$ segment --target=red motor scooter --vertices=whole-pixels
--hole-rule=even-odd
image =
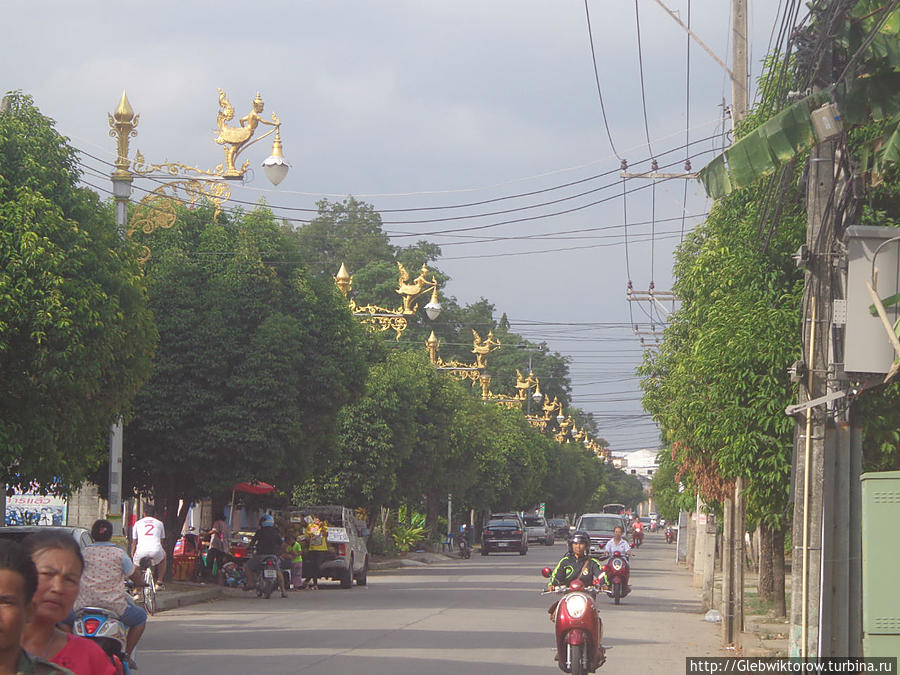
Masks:
[[[556,637],[558,666],[563,672],[581,675],[594,672],[605,663],[605,649],[602,645],[602,622],[595,608],[595,597],[598,586],[586,587],[580,579],[575,579],[567,586],[556,586],[543,592],[562,595],[555,608],[553,615]],[[549,578],[552,570],[546,566],[542,571],[543,576]]]
[[[665,532],[665,540],[667,544],[675,542],[675,535],[674,531],[672,527],[666,527]]]
[[[628,584],[630,573],[630,565],[626,557],[621,552],[617,551],[609,557],[604,566],[603,570],[606,576],[608,585],[607,595],[614,599],[614,604],[619,605],[621,598],[627,596],[631,589]]]
[[[639,548],[643,541],[643,531],[634,530],[632,533],[632,548]]]

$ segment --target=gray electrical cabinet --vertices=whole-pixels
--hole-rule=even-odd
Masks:
[[[867,657],[897,657],[900,653],[900,584],[896,583],[897,566],[900,559],[900,540],[897,535],[900,518],[900,471],[861,474],[860,478],[862,490],[862,583],[863,655]]]
[[[900,241],[889,241],[900,236],[900,228],[881,226],[849,226],[846,231],[844,241],[847,247],[848,258],[844,368],[847,373],[887,374],[896,356],[882,322],[877,315],[873,316],[869,309],[874,302],[865,285],[866,280],[871,280],[874,257],[878,272],[876,289],[881,300],[900,292]],[[885,309],[890,323],[894,324],[900,315],[900,304]]]

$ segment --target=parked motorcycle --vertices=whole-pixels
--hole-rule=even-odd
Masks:
[[[471,555],[471,551],[469,543],[465,536],[458,536],[457,539],[457,548],[461,558],[469,559]]]
[[[567,586],[556,586],[543,592],[562,595],[553,612],[557,649],[557,662],[561,671],[575,675],[581,675],[594,672],[605,663],[605,649],[602,645],[602,622],[595,607],[596,586],[586,588],[581,579],[575,579]],[[542,571],[543,576],[547,578],[551,577],[551,568],[545,567]]]
[[[279,560],[277,556],[271,555],[267,555],[262,558],[260,570],[256,575],[256,581],[255,588],[257,597],[265,597],[267,600],[278,585],[278,580]]]
[[[117,675],[123,675],[129,673],[128,661],[125,651],[126,638],[127,630],[121,620],[115,613],[102,608],[84,607],[76,612],[73,627],[74,634],[96,642],[109,657],[113,664]]]
[[[608,586],[606,592],[609,597],[613,598],[616,605],[619,605],[621,598],[627,596],[631,589],[628,584],[630,573],[630,565],[626,557],[621,552],[617,551],[607,559],[603,569],[606,575]]]
[[[667,544],[674,543],[676,539],[674,529],[670,526],[665,528],[665,540]]]

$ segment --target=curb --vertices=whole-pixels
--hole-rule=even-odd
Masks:
[[[217,588],[206,588],[181,592],[163,592],[158,595],[157,600],[157,612],[165,611],[189,605],[212,601],[225,596],[223,588],[215,587]]]

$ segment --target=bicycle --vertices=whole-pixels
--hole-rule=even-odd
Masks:
[[[153,565],[152,558],[146,556],[140,559],[140,567],[144,570],[143,575],[143,585],[141,590],[144,608],[149,615],[153,615],[157,609],[157,589],[153,574]]]

